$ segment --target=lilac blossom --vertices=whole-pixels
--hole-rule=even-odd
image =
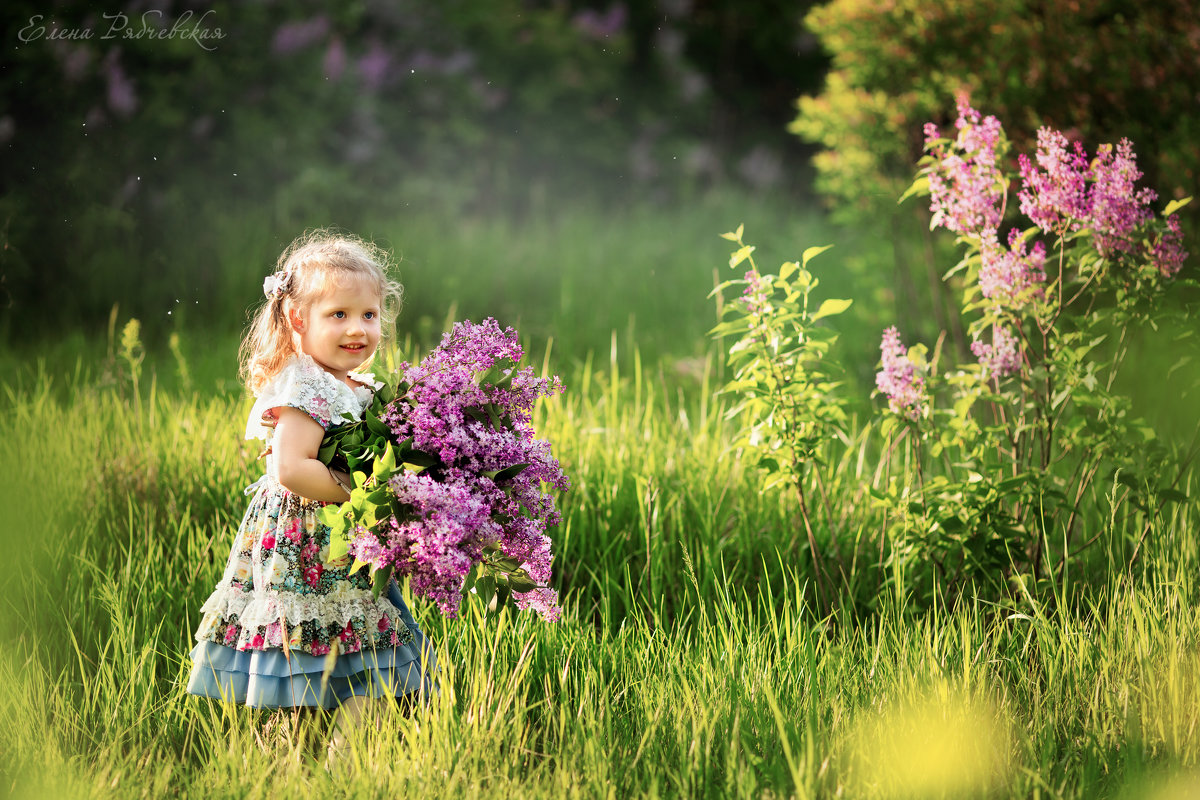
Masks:
[[[1091,208],[1087,183],[1089,172],[1088,160],[1082,144],[1075,142],[1072,150],[1066,137],[1060,132],[1043,126],[1037,133],[1036,166],[1024,153],[1018,158],[1023,187],[1019,192],[1020,210],[1044,231],[1060,234],[1085,227],[1089,221]]]
[[[586,36],[596,39],[604,39],[620,33],[626,23],[627,11],[623,4],[619,3],[609,8],[604,14],[592,9],[587,9],[577,12],[571,21],[574,26]]]
[[[346,62],[346,55],[345,48],[340,38],[333,38],[328,45],[323,60],[323,71],[326,78],[332,80],[338,80],[345,70]]]
[[[134,85],[126,73],[117,57],[110,57],[105,59],[104,68],[106,80],[106,97],[109,108],[119,116],[128,117],[138,108],[138,100]]]
[[[1156,193],[1148,188],[1136,190],[1134,185],[1144,174],[1138,169],[1131,142],[1123,138],[1115,150],[1110,144],[1101,145],[1091,167],[1092,182],[1089,193],[1091,223],[1098,248],[1103,255],[1133,250],[1135,243],[1129,234],[1154,216],[1148,205],[1156,198]]]
[[[1182,234],[1178,217],[1174,215],[1167,218],[1167,228],[1150,247],[1150,258],[1163,277],[1170,278],[1177,274],[1188,254],[1182,247]]]
[[[888,397],[890,410],[894,413],[916,420],[921,416],[927,397],[925,390],[924,378],[916,373],[915,365],[908,357],[908,351],[901,342],[898,330],[893,326],[886,329],[881,340],[882,369],[876,376],[876,387]]]
[[[1007,249],[998,242],[995,231],[986,232],[982,241],[979,280],[980,288],[984,297],[1015,308],[1023,305],[1031,298],[1044,296],[1040,285],[1045,279],[1044,267],[1046,255],[1044,244],[1038,241],[1029,250],[1019,232],[1014,228],[1009,235],[1009,245]]]
[[[372,42],[368,52],[358,59],[358,71],[365,87],[369,90],[374,91],[381,88],[391,73],[392,56],[377,40]]]
[[[325,37],[330,29],[330,22],[327,16],[320,15],[308,20],[288,22],[280,26],[276,31],[272,41],[271,50],[277,55],[284,55],[298,51],[311,46]]]
[[[986,230],[995,230],[1001,220],[1001,204],[1006,183],[996,163],[996,151],[1002,132],[1001,123],[993,116],[982,118],[963,96],[958,99],[957,136],[947,149],[940,141],[938,128],[930,122],[925,127],[926,146],[936,159],[935,166],[928,176],[933,224],[965,235],[977,235]]]
[[[1022,358],[1017,337],[1003,325],[997,324],[992,327],[992,344],[986,344],[978,340],[971,343],[971,350],[988,373],[1000,378],[1020,372],[1022,365]]]
[[[558,605],[557,591],[547,588],[539,588],[528,592],[514,592],[514,598],[519,608],[523,610],[533,610],[549,622],[558,621],[561,617],[561,609]]]
[[[411,438],[413,448],[436,457],[440,464],[419,475],[402,471],[388,482],[395,497],[411,511],[405,519],[394,520],[380,545],[365,543],[355,554],[380,566],[392,565],[400,575],[409,575],[413,592],[436,601],[447,616],[456,613],[465,576],[490,546],[498,547],[501,555],[517,561],[535,583],[548,583],[551,576],[551,541],[544,531],[561,520],[552,495],[542,490],[543,484],[564,491],[570,486],[547,441],[535,439],[530,419],[535,401],[563,390],[558,378],[537,378],[530,367],[516,368],[523,353],[513,328],[501,332],[494,318],[481,324],[459,323],[418,366],[402,365],[409,390],[390,405],[383,418],[397,440]],[[537,610],[546,619],[556,619],[559,612],[544,588],[514,595],[519,605]],[[481,382],[479,375],[509,363],[509,374],[493,383]],[[528,466],[498,486],[492,475],[519,463]],[[485,412],[490,407],[496,419]]]

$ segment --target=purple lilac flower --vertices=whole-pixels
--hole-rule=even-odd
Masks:
[[[576,13],[570,22],[583,34],[593,39],[604,39],[620,33],[626,22],[627,12],[624,4],[618,3],[611,7],[604,14],[592,9],[586,9]]]
[[[115,57],[105,58],[104,66],[107,88],[106,97],[109,108],[119,116],[128,117],[138,108],[138,100],[134,85],[124,70],[119,60]]]
[[[345,48],[340,38],[334,38],[328,44],[323,61],[323,71],[326,78],[332,80],[338,80],[345,70],[346,62],[346,55]]]
[[[998,378],[1021,372],[1022,360],[1018,338],[1004,326],[997,324],[992,327],[992,344],[986,344],[980,341],[972,342],[971,349],[987,372]]]
[[[504,387],[479,383],[477,377],[499,363],[517,363],[523,354],[514,329],[501,330],[493,318],[481,324],[459,323],[417,367],[403,366],[410,389],[389,408],[383,419],[398,440],[412,437],[414,448],[439,458],[438,475],[399,473],[389,483],[397,498],[413,509],[413,519],[398,521],[388,533],[385,558],[399,573],[409,575],[414,592],[437,601],[446,615],[455,614],[464,578],[490,545],[497,545],[503,555],[516,560],[536,583],[547,583],[551,575],[551,541],[544,531],[560,521],[553,497],[541,488],[543,484],[565,491],[570,484],[546,441],[536,439],[531,425],[532,410],[537,399],[563,390],[558,378],[537,378],[530,367],[512,368],[511,381]],[[529,465],[500,487],[487,475],[517,464]],[[511,421],[511,425],[497,426],[478,411],[490,404],[499,410],[497,416]],[[547,619],[557,618],[541,593],[531,605]]]
[[[1089,194],[1091,222],[1098,248],[1103,255],[1133,250],[1135,243],[1129,234],[1154,216],[1148,205],[1157,197],[1155,192],[1147,188],[1136,190],[1134,185],[1144,174],[1138,169],[1131,142],[1127,139],[1122,139],[1115,152],[1111,144],[1101,145],[1091,167],[1092,181]]]
[[[881,344],[882,369],[876,376],[877,388],[888,397],[890,410],[894,413],[906,416],[914,420],[920,417],[927,399],[924,383],[924,378],[916,373],[915,366],[908,357],[908,351],[901,342],[898,330],[893,326],[884,331]]]
[[[358,60],[358,70],[365,87],[369,90],[374,91],[380,89],[391,73],[392,56],[377,40],[372,42],[368,52]]]
[[[552,622],[561,619],[561,609],[558,605],[557,591],[547,588],[540,588],[527,592],[514,592],[513,596],[519,608],[523,610],[534,610],[547,621]]]
[[[1014,229],[1009,233],[1009,247],[1005,248],[998,242],[995,230],[986,232],[983,238],[979,279],[980,288],[984,297],[1016,308],[1022,306],[1031,298],[1044,296],[1040,285],[1045,279],[1044,266],[1046,254],[1043,242],[1038,242],[1028,249],[1018,230]]]
[[[271,51],[278,55],[285,55],[308,47],[324,38],[329,31],[330,22],[327,16],[320,15],[308,20],[288,22],[280,26],[276,31],[272,41]]]
[[[1151,259],[1163,277],[1170,278],[1177,274],[1189,253],[1182,248],[1182,234],[1178,217],[1174,215],[1167,218],[1167,229],[1151,247],[1150,252]]]
[[[1045,127],[1038,130],[1037,140],[1036,167],[1024,153],[1018,158],[1023,187],[1019,192],[1020,210],[1045,232],[1064,233],[1068,230],[1077,230],[1088,225],[1091,208],[1087,184],[1089,165],[1083,146],[1076,141],[1072,152],[1067,139],[1061,132]]]
[[[1005,180],[996,163],[996,151],[1002,131],[999,121],[993,116],[982,118],[964,96],[958,98],[958,116],[955,123],[958,133],[948,149],[936,143],[940,136],[937,127],[929,122],[925,127],[926,146],[936,158],[936,166],[928,175],[934,224],[962,234],[977,235],[986,230],[993,230],[999,225],[1001,216],[1000,204],[1004,194]]]

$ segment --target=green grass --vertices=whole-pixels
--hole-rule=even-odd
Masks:
[[[5,790],[18,796],[256,796],[350,794],[601,796],[1098,797],[1195,790],[1200,756],[1200,618],[1196,616],[1197,503],[1179,504],[1155,524],[1138,568],[999,607],[967,603],[947,613],[910,608],[899,584],[869,566],[880,524],[864,493],[876,478],[877,449],[865,425],[832,473],[830,525],[820,534],[861,545],[862,564],[852,578],[875,605],[855,618],[852,604],[828,621],[813,614],[805,548],[788,495],[758,491],[756,475],[725,449],[731,425],[711,396],[714,366],[701,361],[692,377],[672,373],[670,363],[647,366],[633,353],[633,367],[576,360],[564,376],[572,391],[540,408],[538,421],[573,479],[556,540],[556,582],[566,598],[565,621],[551,626],[510,610],[488,616],[468,603],[460,620],[447,621],[425,603],[410,603],[446,667],[439,702],[413,719],[390,716],[383,730],[358,737],[351,776],[339,782],[301,762],[286,737],[258,738],[264,715],[193,699],[183,692],[197,608],[217,580],[244,502],[239,489],[256,478],[253,445],[239,439],[247,404],[231,390],[184,394],[145,377],[135,402],[128,379],[80,366],[55,377],[28,364],[7,386],[2,405],[11,425],[0,458],[17,468],[5,483],[6,547],[15,565],[2,573],[4,649],[0,652],[0,707],[9,723],[0,732]],[[1122,516],[1111,522],[1114,542],[1140,531],[1139,518]],[[1104,525],[1102,495],[1088,525]],[[1193,477],[1180,488],[1195,497]]]
[[[1152,520],[1137,564],[1125,564],[1145,521],[1111,485],[1095,484],[1084,499],[1083,530],[1102,535],[1087,562],[1030,595],[941,609],[916,608],[888,561],[883,519],[868,493],[901,466],[884,460],[869,398],[881,329],[889,320],[885,293],[866,279],[881,245],[828,228],[818,214],[761,198],[715,196],[684,209],[563,210],[525,219],[460,219],[450,230],[430,212],[357,230],[395,248],[409,296],[398,333],[405,358],[432,344],[447,318],[494,316],[522,330],[531,363],[562,375],[568,393],[539,407],[537,422],[572,479],[556,541],[555,583],[565,599],[565,620],[551,626],[509,609],[488,616],[471,603],[451,622],[422,602],[409,603],[445,666],[439,701],[415,718],[388,717],[383,731],[359,736],[352,775],[338,782],[304,764],[291,738],[260,733],[268,714],[221,707],[184,693],[198,608],[217,581],[246,500],[239,490],[258,477],[257,446],[240,438],[248,405],[234,379],[238,325],[278,247],[249,215],[218,235],[222,312],[197,307],[145,325],[148,354],[135,396],[129,368],[116,353],[127,311],[118,312],[112,339],[103,327],[66,332],[31,349],[0,346],[4,523],[0,540],[13,565],[0,573],[0,788],[13,796],[385,796],[461,796],[1026,797],[1187,797],[1200,791],[1200,646],[1197,472],[1188,469],[1177,487],[1191,498]],[[793,499],[783,488],[761,491],[759,475],[727,448],[735,429],[714,389],[723,381],[716,347],[703,336],[714,321],[713,272],[728,278],[728,244],[716,236],[742,222],[765,268],[820,243],[839,246],[813,263],[822,297],[854,297],[835,355],[847,366],[856,419],[822,486],[810,486],[822,550],[837,549],[849,568],[832,617],[815,613],[808,549]],[[1138,331],[1119,384],[1179,456],[1196,431],[1197,362],[1176,371],[1170,332]],[[179,333],[181,362],[166,345],[169,332]]]

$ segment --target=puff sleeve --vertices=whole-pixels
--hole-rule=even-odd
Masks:
[[[281,407],[293,407],[305,412],[324,429],[345,420],[346,415],[357,421],[363,407],[349,387],[320,368],[310,357],[299,356],[288,363],[259,393],[249,415],[244,438],[268,439],[278,419],[277,409]]]

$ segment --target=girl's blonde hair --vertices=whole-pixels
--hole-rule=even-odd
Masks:
[[[331,287],[348,279],[366,280],[377,285],[380,298],[382,337],[386,339],[402,298],[402,286],[388,277],[389,256],[381,247],[354,236],[325,229],[308,230],[284,250],[277,263],[275,276],[283,278],[282,290],[272,293],[258,309],[239,349],[240,377],[251,392],[255,393],[274,377],[292,357],[298,355],[288,313],[295,308],[304,314]]]

